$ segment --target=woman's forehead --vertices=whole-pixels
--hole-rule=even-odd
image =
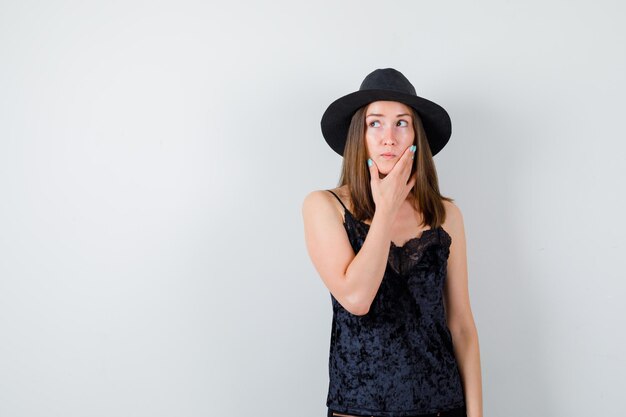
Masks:
[[[395,101],[376,101],[369,104],[367,108],[366,115],[368,115],[371,113],[382,114],[387,115],[387,113],[394,115],[404,113],[409,115],[412,113],[409,106],[399,102]]]

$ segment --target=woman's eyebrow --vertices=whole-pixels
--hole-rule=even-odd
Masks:
[[[365,118],[373,116],[378,117],[384,117],[384,115],[382,114],[368,114]],[[399,114],[395,117],[412,116],[409,114],[405,113],[403,114]]]

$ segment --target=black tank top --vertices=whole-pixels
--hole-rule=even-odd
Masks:
[[[443,290],[451,238],[442,227],[424,230],[421,236],[411,239],[402,246],[397,246],[391,241],[387,266],[382,282],[367,314],[360,316],[349,313],[330,293],[333,310],[329,360],[329,387],[326,405],[330,410],[342,413],[397,417],[445,411],[465,406],[462,382],[453,350],[452,339],[446,321],[443,300]],[[354,252],[358,253],[368,233],[369,225],[355,218],[335,193],[329,190],[344,207],[344,225]]]

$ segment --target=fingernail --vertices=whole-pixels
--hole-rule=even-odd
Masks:
[[[416,151],[416,145],[412,145],[411,147],[411,151],[414,152]]]
[[[373,163],[374,162],[370,159],[372,158],[368,158],[367,163],[369,168],[370,167],[371,167]]]

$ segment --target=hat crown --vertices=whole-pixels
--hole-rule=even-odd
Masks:
[[[361,84],[360,91],[367,90],[390,90],[413,95],[417,95],[415,89],[406,77],[400,72],[392,68],[387,68],[385,69],[378,69],[367,75]]]
[[[331,148],[338,154],[343,156],[352,118],[357,110],[375,101],[396,101],[412,107],[420,116],[432,155],[436,155],[449,141],[451,134],[451,123],[450,118],[446,110],[438,104],[417,95],[413,86],[403,74],[392,68],[387,68],[376,70],[367,75],[361,84],[360,89],[337,99],[329,105],[324,113],[320,122],[323,136]]]

